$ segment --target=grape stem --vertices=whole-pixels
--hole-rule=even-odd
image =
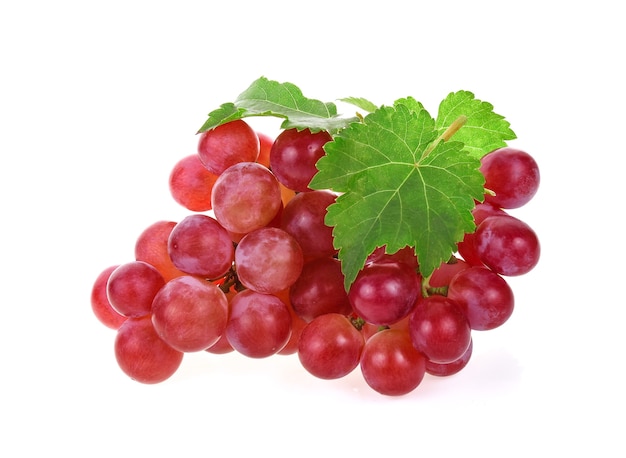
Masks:
[[[461,115],[455,119],[449,127],[428,146],[422,155],[422,160],[426,157],[443,141],[447,141],[467,122],[467,118],[465,115]]]

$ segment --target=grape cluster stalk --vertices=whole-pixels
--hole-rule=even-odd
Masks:
[[[168,180],[172,198],[191,213],[180,221],[157,220],[137,236],[133,260],[103,269],[93,283],[91,299],[92,312],[102,324],[115,331],[114,354],[123,374],[146,385],[163,382],[177,372],[187,352],[222,354],[237,352],[251,358],[264,358],[274,355],[296,355],[304,370],[319,378],[333,381],[359,369],[367,385],[380,394],[397,397],[414,391],[426,376],[444,377],[459,373],[471,360],[474,332],[494,329],[504,324],[513,314],[515,296],[505,277],[522,275],[532,270],[539,261],[540,247],[537,235],[531,227],[507,211],[527,204],[537,192],[540,178],[537,162],[526,152],[505,146],[482,157],[480,169],[485,178],[485,196],[472,212],[477,229],[458,243],[458,250],[426,279],[421,275],[414,248],[408,247],[389,254],[383,245],[372,253],[347,291],[338,254],[333,242],[333,228],[325,224],[326,211],[338,196],[330,190],[314,190],[308,187],[331,136],[325,131],[283,129],[275,139],[257,131],[240,118],[201,133],[197,151],[174,164]]]

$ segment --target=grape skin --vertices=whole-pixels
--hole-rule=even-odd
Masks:
[[[192,352],[204,350],[216,343],[225,330],[228,319],[229,308],[227,298],[219,287],[191,276],[183,276],[170,281],[158,292],[154,299],[152,309],[152,321],[155,329],[160,337],[172,347],[183,352]]]
[[[162,220],[154,223],[147,227],[138,237],[135,244],[135,259],[138,261],[143,261],[155,267],[161,274],[166,282],[172,279],[186,274],[175,267],[170,257],[168,250],[168,242],[171,232],[177,223],[172,221]]]
[[[282,204],[281,188],[273,173],[261,164],[250,162],[243,162],[231,166],[220,175],[213,187],[212,197],[212,206],[215,217],[222,226],[229,231],[236,234],[246,234],[267,225],[277,214]]]
[[[496,273],[485,267],[472,267],[455,275],[450,282],[447,293],[447,297],[456,303],[467,318],[471,328],[475,330],[488,330],[497,328],[506,322],[512,314],[514,309],[514,297],[513,292],[506,280]]]
[[[517,218],[508,215],[506,216],[492,216],[485,219],[477,228],[475,241],[476,251],[482,262],[493,271],[504,276],[518,276],[528,273],[537,265],[540,255],[540,244],[537,235],[530,226]]]
[[[91,302],[92,310],[97,319],[108,328],[116,330],[126,321],[127,317],[116,311],[111,305],[108,299],[107,292],[107,283],[111,273],[120,265],[113,265],[103,270],[97,277],[92,287],[91,296]]]
[[[485,201],[506,209],[518,208],[528,203],[537,193],[540,181],[539,167],[533,157],[524,151],[509,147],[504,147],[493,151],[482,157],[480,169],[485,178],[485,188],[493,192],[485,195]]]
[[[467,319],[456,304],[447,297],[439,295],[432,295],[425,298],[419,299],[409,322],[409,331],[413,345],[430,360],[439,363],[448,363],[458,359],[463,355],[469,346],[471,339],[471,329]]]
[[[240,353],[252,358],[264,358],[277,353],[286,345],[290,337],[292,324],[290,312],[285,304],[277,296],[259,293],[251,290],[244,290],[236,295],[231,302],[230,315],[225,332],[228,340],[232,347]]]
[[[327,313],[317,317],[307,324],[301,334],[298,347],[298,356],[301,363],[306,370],[316,377],[324,379],[336,379],[345,376],[354,370],[359,364],[361,354],[365,341],[362,335],[352,324],[346,316],[336,313]]]
[[[198,154],[192,154],[181,159],[175,164],[170,173],[169,180],[169,190],[174,200],[179,204],[188,210],[195,212],[202,212],[211,210],[211,194],[213,186],[219,176],[209,171],[202,163]]]
[[[269,294],[276,293],[290,287],[300,276],[304,262],[302,252],[296,240],[286,232],[279,228],[265,227],[252,232],[242,238],[235,251],[235,265],[239,279],[244,286],[258,292]]]
[[[160,273],[151,265],[142,261],[131,261],[121,265],[112,272],[107,282],[107,297],[112,307],[119,313],[127,317],[138,317],[147,315],[151,312],[152,302],[158,291],[165,285],[165,281]]]
[[[171,232],[168,241],[168,252],[175,267],[188,274],[213,278],[223,277],[230,269],[234,260],[234,247],[229,234],[214,218],[203,214],[194,214],[186,217],[177,224]]]
[[[256,132],[244,121],[239,119],[221,125],[201,133],[198,144],[197,151],[201,161],[208,170],[216,175],[221,175],[226,169],[235,164],[243,162],[255,162],[259,154],[259,138]]]
[[[374,334],[365,343],[361,357],[360,366],[362,374],[367,384],[373,389],[379,393],[390,396],[400,396],[412,392],[423,380],[425,373],[426,357],[413,346],[410,335],[405,331],[397,329],[385,329]]]
[[[172,376],[178,369],[182,362],[184,353],[174,349],[161,339],[154,328],[150,316],[146,316],[127,319],[118,330],[114,343],[114,351],[117,363],[124,373],[136,381],[147,384],[154,384],[162,382]]]

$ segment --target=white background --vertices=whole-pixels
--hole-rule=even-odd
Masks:
[[[1,205],[0,358],[0,455],[5,457],[48,456],[286,456],[425,456],[457,456],[468,453],[483,456],[623,456],[624,360],[623,233],[623,135],[624,123],[623,16],[614,1],[572,2],[445,2],[266,1],[258,2],[85,2],[61,0],[4,2],[0,8],[0,198]],[[93,317],[88,299],[95,276],[107,266],[132,260],[135,239],[150,223],[163,219],[177,220],[189,214],[171,200],[166,181],[175,161],[196,151],[196,132],[211,110],[233,99],[259,76],[297,84],[308,97],[329,101],[348,96],[366,97],[380,105],[411,94],[435,114],[439,101],[452,91],[468,89],[508,118],[519,138],[510,144],[529,151],[540,164],[543,183],[533,202],[514,213],[535,228],[542,240],[542,262],[528,275],[510,280],[516,295],[516,310],[510,321],[497,330],[475,334],[474,358],[462,373],[447,379],[428,378],[412,394],[395,399],[378,395],[366,386],[358,370],[339,382],[313,379],[292,356],[253,360],[238,356],[190,355],[171,380],[151,387],[129,380],[117,367],[113,353],[114,334]]]

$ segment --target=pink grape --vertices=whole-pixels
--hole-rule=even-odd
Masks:
[[[156,268],[145,262],[141,261],[132,261],[121,265],[112,272],[107,283],[107,297],[112,307],[119,313],[127,317],[138,317],[147,315],[151,312],[152,302],[158,291],[165,285],[165,281],[162,276]]]
[[[466,352],[471,340],[471,329],[467,319],[457,305],[447,297],[439,295],[433,295],[419,299],[409,321],[409,331],[413,345],[431,361],[439,363],[448,363],[458,359]]]
[[[103,270],[97,277],[92,287],[91,296],[91,302],[92,310],[97,319],[108,328],[117,330],[127,318],[115,310],[111,305],[108,299],[107,292],[107,282],[112,272],[119,266],[113,265]]]
[[[207,277],[212,279],[224,276],[230,269],[234,260],[234,247],[229,234],[215,219],[208,215],[202,214],[194,214],[186,217],[173,228],[168,239],[168,252],[175,267],[188,274]]]
[[[229,167],[237,163],[244,162],[255,162],[259,153],[259,139],[256,133],[245,121],[239,119],[218,126],[201,134],[198,144],[197,150],[199,157],[206,168],[215,175],[220,175]]]
[[[301,334],[298,347],[298,356],[301,363],[308,372],[319,378],[326,379],[337,379],[350,373],[359,365],[360,357],[365,341],[362,334],[355,328],[346,316],[334,312],[318,316],[305,326]]]
[[[240,292],[232,299],[230,315],[225,332],[229,342],[234,349],[246,356],[253,358],[264,358],[277,353],[286,345],[291,335],[292,325],[291,315],[287,306],[277,296],[259,293],[249,289]]]
[[[540,181],[539,167],[533,157],[524,151],[509,147],[504,147],[493,151],[482,157],[480,169],[485,178],[485,188],[496,194],[485,194],[485,201],[506,209],[518,208],[529,202],[537,192]]]
[[[386,246],[376,248],[372,254],[367,259],[366,263],[379,262],[402,262],[406,264],[414,270],[418,270],[419,266],[414,247],[410,246],[404,247],[393,253],[386,253]]]
[[[333,138],[326,130],[313,133],[308,129],[299,130],[293,129],[286,129],[281,132],[275,140],[270,152],[270,167],[280,182],[288,188],[298,192],[311,191],[308,185],[317,172],[316,163],[324,154],[323,146]]]
[[[235,251],[235,264],[239,281],[246,287],[258,292],[270,294],[279,292],[290,287],[298,278],[302,270],[304,262],[301,249],[296,240],[281,228],[265,227],[249,233],[241,239]]]
[[[171,195],[176,202],[188,210],[196,212],[202,212],[211,210],[211,194],[213,186],[219,176],[209,171],[202,163],[198,154],[193,154],[184,157],[175,164],[170,173],[169,180],[169,187]]]
[[[328,313],[337,313],[348,316],[353,311],[344,286],[344,278],[339,260],[334,258],[318,258],[304,264],[301,273],[289,290],[290,302],[296,314],[303,319],[308,322],[320,315]]]
[[[407,332],[399,329],[385,329],[374,334],[367,340],[362,351],[360,365],[362,374],[367,384],[373,389],[379,393],[390,396],[399,396],[408,394],[418,387],[424,378],[426,359],[423,354],[414,347]]]
[[[416,272],[405,263],[397,262],[383,262],[381,263],[371,263],[367,265],[359,272],[348,293],[348,297],[355,313],[370,323],[383,326],[392,324],[406,317],[414,307],[420,291],[420,279]]]
[[[220,175],[213,187],[212,196],[212,206],[216,220],[229,231],[236,234],[245,234],[268,225],[275,217],[281,208],[282,200],[280,186],[272,172],[261,164],[250,162],[243,162],[231,166]]]
[[[332,227],[326,225],[324,220],[327,212],[327,207],[335,202],[337,196],[330,191],[320,190],[318,191],[300,192],[293,197],[285,207],[282,216],[281,228],[291,234],[299,243],[306,259],[336,255],[337,251],[333,244]]]
[[[114,343],[114,350],[117,363],[124,373],[136,381],[147,384],[159,383],[171,377],[178,369],[182,362],[184,353],[174,349],[166,343],[159,337],[152,324],[151,317],[147,315],[142,317],[127,319],[118,330]]]
[[[514,298],[513,291],[504,278],[487,268],[474,266],[459,273],[450,281],[447,297],[456,303],[467,318],[471,328],[475,330],[488,330],[496,328],[505,323],[513,313],[514,305]]]
[[[463,260],[453,257],[448,262],[444,262],[434,271],[429,280],[429,286],[434,288],[447,287],[454,276],[458,273],[471,267],[471,265]]]
[[[538,263],[541,251],[538,236],[529,225],[517,218],[509,215],[505,216],[491,216],[482,221],[476,231],[475,242],[476,252],[483,263],[496,273],[506,276],[518,276],[530,272]]]
[[[426,364],[425,369],[428,374],[441,377],[450,376],[459,372],[466,367],[470,360],[473,352],[473,340],[470,340],[469,346],[463,355],[459,358],[453,361],[446,363],[437,363],[426,359]]]
[[[183,352],[192,352],[204,350],[215,344],[224,332],[227,324],[229,311],[228,302],[226,296],[218,286],[191,276],[182,276],[169,281],[157,294],[154,299],[152,309],[152,321],[155,329],[160,337],[173,348]]]

